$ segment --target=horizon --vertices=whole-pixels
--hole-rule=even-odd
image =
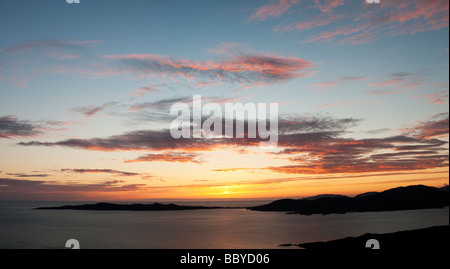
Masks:
[[[353,195],[411,185],[442,187],[449,184],[449,2],[445,0],[382,0],[378,3],[342,0],[310,1],[287,0],[243,1],[151,1],[137,0],[85,1],[69,4],[64,0],[50,1],[0,1],[0,153],[0,201],[149,201],[176,200],[183,201],[280,199],[331,194]],[[270,121],[270,127],[276,123],[275,148],[259,147],[265,141],[258,127],[259,138],[250,137],[250,116],[233,119],[231,125],[241,120],[247,128],[246,137],[233,136],[233,127],[228,134],[202,137],[212,129],[199,129],[207,120],[211,126],[212,114],[195,114],[196,95],[202,105],[210,104],[220,112],[213,116],[229,119],[222,111],[225,104],[251,104],[260,117],[269,111],[267,104],[277,104],[276,122]],[[170,135],[175,118],[170,108],[181,103],[195,115],[185,136],[177,139]]]
[[[132,200],[128,199],[124,200],[0,200],[0,202],[68,202],[73,202],[100,203],[127,203],[125,202],[134,203],[187,203],[191,202],[195,203],[224,202],[270,202],[283,199],[294,199],[292,200],[308,198],[325,195],[339,195],[346,196],[352,198],[362,194],[374,192],[378,193],[389,190],[393,189],[409,187],[416,186],[421,186],[430,187],[438,189],[444,188],[450,186],[446,184],[439,186],[435,186],[420,184],[416,184],[414,185],[402,185],[395,187],[378,191],[371,191],[369,190],[364,192],[353,194],[329,193],[325,193],[315,194],[308,196],[277,197],[263,197],[241,198],[212,198],[208,199],[196,198],[187,199],[179,198],[161,198],[146,200]]]

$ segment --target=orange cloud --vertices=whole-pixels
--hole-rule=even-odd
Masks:
[[[448,91],[444,91],[440,93],[428,94],[424,94],[423,97],[429,100],[430,103],[442,105],[443,104],[449,104],[449,93]]]

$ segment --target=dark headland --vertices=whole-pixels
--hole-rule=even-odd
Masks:
[[[47,210],[85,210],[108,211],[162,211],[185,210],[212,209],[224,208],[226,207],[215,207],[193,206],[184,206],[173,204],[163,204],[159,203],[147,204],[127,204],[105,203],[97,203],[95,204],[71,205],[66,205],[58,207],[39,207],[34,209]]]
[[[361,194],[353,197],[338,195],[322,195],[311,198],[295,199],[284,199],[275,201],[265,205],[251,207],[247,209],[257,211],[282,211],[304,215],[321,214],[326,214],[354,212],[367,212],[390,211],[405,210],[422,209],[441,208],[449,206],[449,197],[448,186],[443,188],[439,188],[420,185],[413,185],[415,186],[402,187],[390,189],[382,192],[373,192]]]
[[[280,246],[296,246],[302,248],[314,250],[344,250],[348,251],[353,250],[361,250],[366,249],[367,240],[374,239],[379,242],[379,249],[383,250],[402,250],[417,249],[417,248],[425,250],[444,250],[449,249],[448,241],[449,235],[449,225],[445,226],[437,226],[426,228],[413,230],[401,231],[392,233],[380,234],[372,234],[368,233],[357,237],[350,237],[323,242],[317,242],[294,244],[284,244]]]

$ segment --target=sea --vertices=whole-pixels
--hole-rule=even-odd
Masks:
[[[146,211],[142,212],[126,211],[39,210],[32,209],[38,207],[84,204],[79,202],[24,202],[0,201],[0,249],[63,249],[67,240],[77,239],[82,249],[270,249],[287,248],[279,245],[332,240],[347,237],[359,236],[368,233],[386,233],[423,228],[440,225],[449,225],[449,208],[382,212],[371,212],[306,216],[281,212],[264,212],[252,211],[242,208],[175,211]],[[187,202],[183,203],[178,201],[179,205],[230,206],[234,207],[266,204],[268,201],[240,201],[226,202],[222,201],[198,202]]]

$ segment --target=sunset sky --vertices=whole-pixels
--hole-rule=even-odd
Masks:
[[[0,200],[89,200],[96,201],[131,200],[300,197],[328,193],[353,195],[369,191],[379,191],[394,187],[418,184],[440,187],[449,183],[449,26],[449,2],[445,0],[381,0],[381,4],[369,4],[364,0],[197,0],[193,1],[177,0],[81,0],[81,4],[69,4],[64,0],[1,0],[0,9]],[[279,103],[279,141],[276,149],[260,149],[258,139],[173,139],[169,131],[171,122],[170,107],[177,102],[192,104],[193,95],[201,95],[204,103]]]

